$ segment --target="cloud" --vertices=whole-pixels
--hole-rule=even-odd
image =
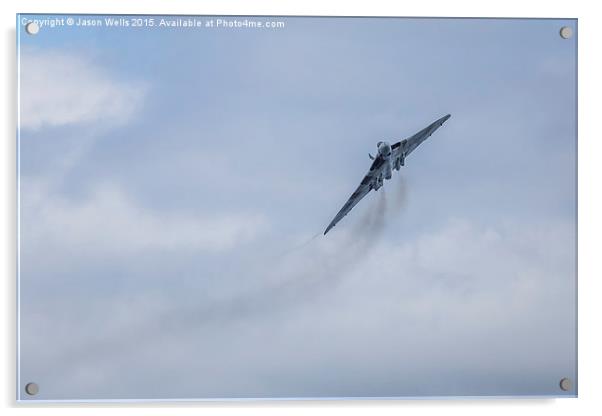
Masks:
[[[52,127],[80,123],[102,122],[104,124],[118,124],[127,120],[139,109],[146,92],[146,87],[141,83],[134,83],[117,80],[109,73],[83,54],[76,55],[56,50],[43,50],[22,48],[20,58],[20,104],[21,128],[32,129],[39,129],[46,126]]]
[[[574,306],[567,295],[574,292],[574,256],[566,242],[575,238],[570,223],[484,225],[467,219],[457,219],[399,245],[371,239],[373,249],[361,254],[365,241],[349,247],[338,244],[351,244],[353,235],[342,231],[335,239],[319,238],[295,252],[270,263],[258,263],[234,276],[228,276],[231,294],[215,300],[203,295],[193,302],[163,295],[149,303],[126,294],[94,299],[89,307],[62,305],[49,315],[35,317],[39,329],[60,321],[62,333],[72,334],[69,345],[49,334],[43,374],[60,371],[50,363],[58,363],[63,379],[77,382],[68,393],[49,387],[52,397],[148,397],[148,392],[161,391],[161,397],[208,397],[351,396],[549,394],[562,376],[573,376],[574,338]],[[127,307],[127,314],[107,317],[105,311]],[[241,292],[241,280],[251,280]],[[164,374],[170,374],[170,384],[164,383]],[[121,378],[123,374],[135,373],[137,377]],[[336,265],[349,260],[350,266],[340,267]],[[198,292],[212,292],[209,285]],[[379,210],[376,202],[372,214]]]
[[[42,256],[46,247],[62,247],[70,250],[63,252],[85,253],[99,258],[112,254],[133,254],[146,251],[167,250],[178,250],[208,252],[218,252],[231,249],[235,246],[252,240],[267,228],[267,220],[261,215],[232,212],[188,214],[182,213],[168,213],[154,210],[136,203],[115,185],[99,185],[92,189],[88,196],[74,199],[52,193],[41,184],[27,181],[23,186],[28,191],[23,194],[22,206],[23,212],[22,234],[28,250],[39,250]]]

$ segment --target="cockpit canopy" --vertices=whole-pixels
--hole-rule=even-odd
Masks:
[[[377,144],[377,146],[379,154],[380,154],[387,157],[391,155],[391,147],[388,142],[379,141]]]

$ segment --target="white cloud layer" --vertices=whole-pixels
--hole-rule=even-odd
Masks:
[[[230,275],[231,298],[208,302],[205,297],[191,302],[164,294],[149,304],[125,294],[96,299],[88,307],[75,300],[74,305],[57,305],[54,314],[35,317],[37,333],[55,322],[61,322],[61,333],[76,335],[71,338],[45,336],[47,349],[37,366],[47,368],[50,375],[59,371],[72,387],[68,395],[94,398],[99,391],[106,397],[148,397],[148,392],[161,390],[163,397],[332,396],[374,395],[378,396],[472,394],[544,394],[574,367],[575,339],[565,335],[574,332],[575,311],[566,294],[574,294],[574,257],[565,243],[573,239],[571,224],[484,226],[463,218],[421,235],[418,239],[393,247],[376,237],[365,235],[363,226],[336,234],[336,243],[322,237],[278,260],[240,269],[236,277]],[[106,316],[106,310],[118,310],[127,304],[128,314]],[[240,292],[238,285],[244,280],[252,280],[247,290]],[[51,393],[59,397],[66,392],[51,386]],[[200,282],[199,294],[213,289]],[[122,373],[137,375],[129,378],[119,377]],[[164,374],[169,374],[170,383],[164,383]]]
[[[45,51],[23,48],[20,57],[20,104],[21,128],[36,129],[46,126],[61,126],[74,123],[100,122],[105,123],[120,123],[128,120],[139,107],[147,89],[141,84],[134,84],[117,80],[90,60],[81,56],[57,51]]]
[[[22,235],[28,249],[33,249],[33,253],[43,256],[44,247],[62,247],[71,252],[102,258],[115,253],[124,254],[157,250],[194,250],[206,252],[217,252],[229,249],[253,239],[267,227],[267,221],[262,216],[240,213],[215,213],[194,215],[179,213],[164,213],[139,205],[114,185],[101,185],[91,190],[89,196],[79,199],[72,199],[49,192],[43,185],[28,182],[24,185],[29,191],[23,196],[22,205],[23,224]]]

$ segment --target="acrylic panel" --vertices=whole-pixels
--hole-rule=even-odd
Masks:
[[[577,396],[576,206],[577,202],[577,19],[525,19],[230,16],[17,15],[18,111],[18,364],[18,401],[149,401],[226,399]]]

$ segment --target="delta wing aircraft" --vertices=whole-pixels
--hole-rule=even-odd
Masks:
[[[410,137],[401,141],[391,145],[387,142],[381,141],[377,143],[377,152],[376,157],[369,154],[370,159],[373,161],[368,172],[363,179],[357,189],[353,193],[325,230],[324,235],[330,231],[341,219],[351,211],[353,207],[373,189],[376,191],[381,188],[385,179],[391,179],[393,169],[399,171],[401,167],[405,165],[405,158],[449,119],[452,115],[448,114],[432,123],[422,130]]]

